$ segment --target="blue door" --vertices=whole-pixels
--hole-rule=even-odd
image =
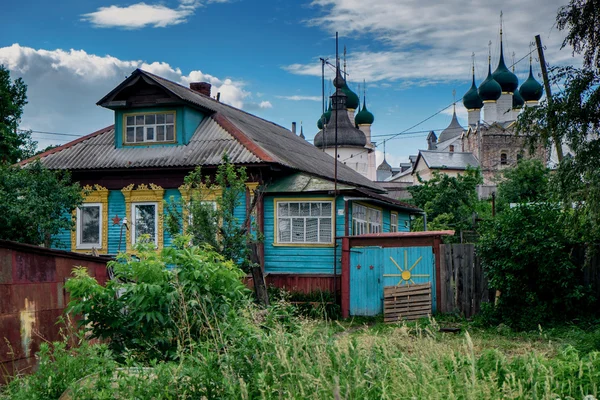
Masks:
[[[404,247],[392,248],[370,247],[352,247],[350,258],[350,315],[361,316],[373,316],[383,313],[383,288],[387,286],[407,285],[431,282],[432,292],[432,311],[436,311],[436,299],[435,264],[432,247]]]
[[[379,247],[357,247],[351,249],[350,278],[350,314],[357,316],[371,316],[383,313],[383,299],[382,272],[381,256],[383,248]]]

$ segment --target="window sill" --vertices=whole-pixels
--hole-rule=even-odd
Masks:
[[[325,248],[329,247],[333,248],[334,247],[334,243],[273,243],[271,244],[275,247],[318,247]]]

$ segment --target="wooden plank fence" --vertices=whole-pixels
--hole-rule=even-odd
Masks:
[[[414,320],[425,317],[431,314],[432,310],[431,282],[423,284],[419,284],[396,286],[392,286],[384,287],[384,322],[396,322],[400,320]]]
[[[474,244],[446,244],[440,246],[440,275],[441,293],[440,312],[445,313],[457,312],[468,318],[478,313],[481,309],[481,303],[493,301],[494,292],[488,288],[488,282],[483,272],[479,258],[475,253]]]

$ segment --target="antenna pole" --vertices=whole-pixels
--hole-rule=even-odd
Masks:
[[[339,100],[336,94],[334,107],[335,127],[335,131],[334,164],[334,201],[333,210],[334,208],[333,221],[334,239],[333,270],[334,274],[333,279],[334,294],[336,303],[338,298],[337,291],[337,197],[338,187],[337,183],[338,163],[338,116]],[[339,76],[340,70],[338,39],[338,32],[336,32],[336,77]]]
[[[540,35],[536,35],[535,37],[538,53],[546,94],[547,101],[549,106],[553,105],[552,104],[552,99],[551,88],[548,76],[546,64]],[[550,122],[551,135],[554,140],[556,148],[558,161],[559,163],[563,160],[562,143],[556,133],[556,115],[552,111],[550,117],[549,123]]]

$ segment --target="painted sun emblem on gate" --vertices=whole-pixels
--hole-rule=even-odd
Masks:
[[[411,272],[419,263],[422,259],[422,256],[417,259],[409,269],[408,262],[408,253],[405,249],[404,254],[404,265],[403,269],[394,259],[394,258],[390,256],[390,259],[392,262],[400,272],[399,274],[384,274],[383,277],[399,277],[400,279],[396,286],[399,286],[403,284],[409,285],[410,283],[415,284],[412,278],[427,277],[431,276],[428,274],[415,274]]]

